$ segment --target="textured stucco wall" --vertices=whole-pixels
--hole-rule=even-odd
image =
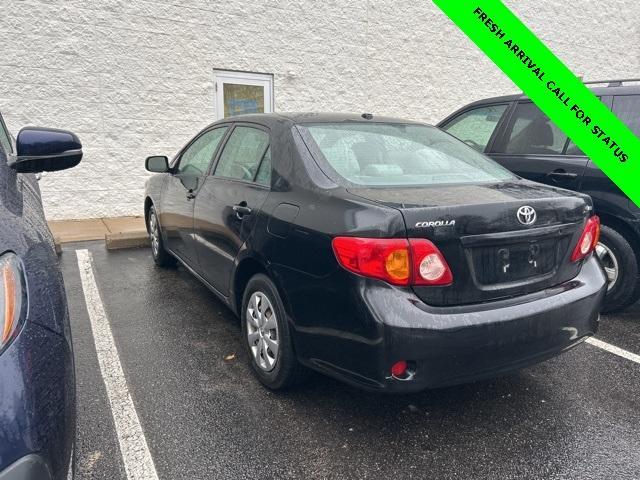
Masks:
[[[143,159],[150,154],[174,154],[192,135],[215,118],[213,68],[274,73],[276,111],[352,111],[394,115],[435,122],[462,105],[478,98],[517,91],[512,85],[431,2],[398,2],[394,0],[338,1],[155,0],[0,0],[0,107],[12,132],[27,124],[71,129],[79,134],[87,152],[79,169],[47,175],[40,181],[49,218],[77,218],[140,214],[145,177]],[[588,78],[640,76],[640,3],[636,0],[581,1],[508,0],[508,4],[577,73]]]

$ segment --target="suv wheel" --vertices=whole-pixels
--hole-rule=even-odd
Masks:
[[[601,239],[595,251],[602,263],[609,281],[608,291],[602,313],[608,313],[622,310],[637,300],[638,280],[638,261],[635,253],[629,242],[618,232],[607,226],[603,225],[601,229]]]
[[[266,275],[258,274],[251,278],[244,292],[242,303],[241,321],[243,334],[251,367],[260,382],[269,389],[280,390],[291,386],[298,382],[304,374],[304,368],[299,364],[294,351],[289,325],[284,313],[283,304],[274,284]]]
[[[166,251],[162,238],[161,230],[156,211],[154,206],[152,204],[147,216],[147,229],[149,234],[153,259],[156,264],[161,267],[167,267],[174,266],[176,262],[175,258],[171,254]]]

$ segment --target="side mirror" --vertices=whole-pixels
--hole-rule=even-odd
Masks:
[[[79,164],[83,155],[81,143],[77,136],[69,131],[32,127],[24,127],[18,134],[16,141],[16,155],[10,166],[17,171],[23,173],[38,173],[46,171],[58,171],[74,167]]]
[[[145,165],[146,170],[155,173],[165,173],[169,171],[168,157],[164,156],[151,156],[146,158]]]

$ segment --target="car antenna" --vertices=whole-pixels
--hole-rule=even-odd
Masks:
[[[373,118],[373,114],[369,113],[364,113],[360,116],[363,118],[367,120],[372,120]]]

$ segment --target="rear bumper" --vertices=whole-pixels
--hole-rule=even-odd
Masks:
[[[360,295],[369,312],[380,325],[380,340],[365,346],[351,343],[353,355],[364,355],[368,358],[350,362],[347,353],[341,357],[346,361],[340,367],[324,362],[316,362],[315,367],[355,385],[370,389],[397,392],[408,392],[472,381],[497,375],[542,361],[573,347],[597,331],[600,308],[606,292],[606,279],[599,262],[593,257],[584,263],[579,275],[571,281],[547,290],[523,297],[471,306],[435,308],[429,306],[407,291],[379,284],[361,290]],[[390,376],[390,366],[398,360],[408,360],[416,372],[410,380],[398,380]]]

